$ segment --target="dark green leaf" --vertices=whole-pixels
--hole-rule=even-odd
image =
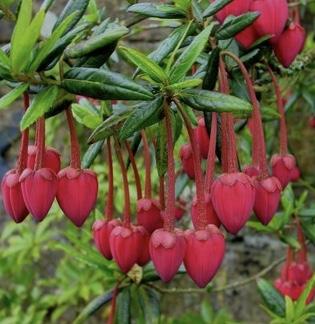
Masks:
[[[205,18],[211,16],[215,14],[220,10],[226,6],[228,4],[234,0],[215,0],[207,7],[203,14],[204,19]]]
[[[214,90],[217,81],[219,66],[220,50],[217,46],[211,52],[209,57],[205,76],[203,80],[202,88],[206,90]]]
[[[117,130],[118,132],[118,126],[126,120],[130,113],[131,112],[120,112],[122,113],[112,115],[108,118],[99,126],[95,129],[91,135],[88,140],[89,143],[93,143],[97,141],[105,139],[108,137],[113,135]]]
[[[99,35],[93,37],[93,36],[86,40],[80,42],[74,45],[69,47],[65,52],[66,56],[70,58],[78,58],[87,55],[89,55],[94,52],[105,47],[110,44],[115,43],[123,36],[127,34],[129,30],[125,27],[117,25],[115,28],[109,29],[103,33]]]
[[[94,299],[86,306],[75,320],[74,323],[76,324],[84,322],[86,319],[95,313],[101,308],[109,302],[111,301],[113,295],[113,291],[110,291],[105,293],[105,294]]]
[[[250,25],[259,17],[260,13],[256,12],[251,12],[235,17],[229,17],[220,28],[216,31],[215,35],[218,40],[225,40],[231,38]]]
[[[156,99],[148,103],[142,104],[135,108],[127,119],[120,131],[119,136],[121,140],[126,139],[131,136],[137,131],[143,129],[152,125],[158,122],[161,118],[163,101],[163,97],[157,97]]]
[[[127,287],[120,292],[117,298],[116,315],[116,323],[119,324],[127,324],[131,323],[131,318],[130,314],[131,310],[130,311],[131,300],[131,296],[129,287]]]
[[[34,59],[30,66],[29,71],[36,71],[41,64],[51,52],[53,50],[60,38],[64,33],[67,28],[75,17],[76,13],[73,13],[73,14],[67,17],[55,30],[49,38],[45,40],[41,46],[36,54]]]
[[[142,86],[125,77],[120,74],[104,70],[92,68],[72,68],[64,75],[64,79],[61,86],[71,93],[77,94],[103,100],[152,100],[153,97],[152,93]]]
[[[65,49],[75,38],[80,36],[87,28],[90,25],[86,24],[80,24],[80,25],[76,27],[70,31],[60,39],[58,41],[51,50],[49,54],[46,57],[41,63],[38,69],[39,70],[48,70],[54,67],[54,66],[59,60]]]
[[[157,323],[160,315],[160,297],[159,293],[152,289],[145,287],[139,286],[136,297],[139,299],[139,303],[142,309],[142,310],[144,317],[145,323]]]
[[[175,29],[164,41],[163,40],[156,50],[149,55],[149,59],[150,58],[154,61],[159,64],[174,50],[186,32],[187,28],[187,25],[185,25]],[[196,26],[190,26],[192,27],[188,30],[187,35],[191,34],[195,27]]]
[[[237,114],[250,114],[252,110],[251,104],[245,101],[233,96],[211,91],[194,89],[189,90],[183,90],[180,94],[181,100],[189,106],[197,110],[205,111],[226,112],[231,112]]]
[[[43,116],[45,112],[49,110],[53,105],[56,98],[58,94],[58,87],[54,86],[52,86],[44,89],[36,95],[27,111],[25,113],[21,121],[20,127],[22,131],[34,123],[39,117]]]
[[[66,18],[67,17],[73,13],[76,12],[76,16],[68,27],[65,32],[66,33],[72,29],[79,21],[84,14],[86,10],[89,3],[89,0],[69,0],[67,4],[59,16],[54,26],[53,30],[55,30]]]
[[[119,50],[126,59],[130,62],[136,66],[150,77],[155,81],[161,83],[165,83],[168,79],[168,77],[162,68],[156,63],[144,54],[136,50],[129,48],[123,47],[119,47]]]
[[[22,93],[28,88],[28,84],[20,84],[19,86],[12,90],[8,93],[2,97],[0,99],[0,110],[7,108],[11,104],[18,98],[19,98]]]
[[[282,317],[285,315],[285,304],[283,296],[280,295],[272,285],[265,280],[263,279],[259,279],[257,285],[258,283],[258,289],[266,306],[273,312]]]
[[[189,79],[184,81],[172,84],[168,86],[167,85],[167,89],[174,91],[176,91],[184,89],[189,89],[197,87],[201,84],[202,84],[202,80],[200,79]]]
[[[90,168],[90,167],[99,153],[101,152],[104,142],[104,140],[101,140],[97,142],[90,145],[88,149],[85,153],[82,160],[82,168]]]
[[[170,76],[173,83],[180,81],[186,74],[191,68],[194,63],[203,50],[205,46],[208,41],[210,33],[213,27],[213,24],[211,24],[201,32],[183,52],[176,61],[172,67],[170,71]]]
[[[169,5],[163,4],[138,3],[133,5],[128,8],[128,12],[132,12],[135,13],[140,14],[147,17],[164,18],[170,19],[175,18],[175,19],[179,18],[183,18],[186,16],[186,12],[183,10],[177,7]]]

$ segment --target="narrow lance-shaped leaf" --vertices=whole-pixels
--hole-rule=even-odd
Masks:
[[[18,73],[26,68],[29,63],[33,48],[37,41],[40,34],[41,28],[45,18],[45,11],[41,9],[36,15],[30,24],[17,39],[14,40],[19,42],[18,45],[14,45],[11,54],[11,63],[12,69],[14,73]]]
[[[147,17],[164,18],[170,19],[175,18],[183,18],[186,16],[186,12],[183,10],[177,7],[169,5],[163,4],[138,3],[133,5],[128,8],[128,12],[132,12],[135,13],[140,14]]]
[[[220,28],[216,31],[215,35],[218,40],[223,40],[231,38],[250,25],[259,17],[260,13],[258,12],[251,12],[235,17],[229,17]]]
[[[119,52],[129,61],[149,76],[155,81],[157,82],[164,83],[168,80],[168,77],[164,71],[159,65],[149,58],[144,54],[134,49],[123,47],[119,47]]]
[[[203,17],[206,18],[215,14],[220,10],[223,8],[228,4],[234,0],[215,0],[206,8],[203,14]]]
[[[251,113],[252,109],[251,104],[245,101],[234,96],[224,94],[217,92],[204,90],[192,89],[188,90],[186,89],[181,92],[179,96],[181,100],[189,106],[197,110],[204,111],[227,112],[231,112],[235,114],[247,114]]]
[[[161,42],[157,49],[150,54],[149,53],[149,58],[150,58],[154,61],[159,64],[173,51],[186,32],[187,29],[187,25],[183,25],[183,26],[176,28],[165,40]],[[189,36],[194,29],[196,25],[192,25],[187,32],[187,36],[188,34]]]
[[[126,77],[118,73],[110,72],[111,71],[92,68],[72,68],[64,75],[64,79],[61,86],[71,93],[77,94],[103,100],[150,100],[154,98],[153,94],[147,89]]]
[[[46,88],[36,95],[27,111],[25,113],[21,121],[20,127],[22,131],[34,123],[39,117],[43,116],[45,112],[49,110],[52,106],[58,94],[58,87],[54,86],[53,86],[51,87]]]
[[[180,81],[186,74],[191,68],[194,63],[203,50],[207,42],[208,42],[209,36],[213,27],[213,23],[206,28],[197,36],[195,38],[191,44],[187,47],[179,57],[173,66],[170,71],[170,76],[173,83]]]
[[[82,159],[82,168],[90,168],[95,159],[102,150],[103,144],[104,144],[104,140],[101,140],[97,142],[90,145],[88,149],[85,153]]]
[[[44,41],[37,53],[33,61],[30,66],[29,71],[36,71],[42,62],[49,54],[53,49],[60,38],[76,16],[76,11],[69,16],[59,25],[48,39]]]
[[[81,322],[87,319],[87,318],[97,312],[98,310],[109,302],[110,302],[113,296],[113,292],[111,291],[107,292],[105,294],[94,299],[86,306],[75,320],[74,323],[83,323]]]
[[[121,26],[117,26],[116,28],[110,29],[105,32],[101,34],[96,36],[92,36],[88,39],[80,42],[74,45],[69,47],[65,52],[67,57],[72,58],[78,58],[87,55],[96,51],[102,48],[107,45],[114,43],[129,32],[128,28]]]
[[[217,81],[219,65],[220,51],[221,50],[218,47],[214,48],[210,54],[206,70],[206,72],[205,76],[203,80],[202,88],[206,90],[214,90]]]
[[[8,106],[13,103],[17,98],[19,98],[22,93],[28,88],[28,84],[22,84],[20,85],[2,97],[0,99],[0,110],[10,107]]]
[[[117,298],[116,317],[116,324],[122,324],[131,323],[131,308],[130,310],[131,302],[131,298],[130,287],[127,287],[120,292]]]
[[[18,54],[20,44],[25,35],[24,34],[28,27],[31,21],[32,15],[32,0],[22,0],[20,5],[19,14],[12,34],[11,41],[11,47],[10,54],[11,64],[13,67],[13,61],[14,63]]]
[[[202,84],[202,80],[200,79],[189,79],[181,82],[172,84],[169,86],[167,86],[167,90],[168,89],[175,91],[181,90],[184,89],[189,89],[197,87],[201,84]]]
[[[278,315],[282,317],[285,315],[285,304],[284,299],[275,289],[275,288],[270,285],[267,281],[263,279],[259,279],[258,282],[258,289],[265,303],[270,310]]]
[[[71,23],[66,30],[65,33],[71,30],[79,21],[84,14],[86,10],[89,3],[89,0],[69,0],[67,4],[64,9],[59,16],[59,17],[54,26],[53,30],[54,30],[70,15],[74,12],[77,12],[76,17]]]
[[[10,64],[10,60],[8,56],[4,53],[4,52],[0,47],[0,63],[1,63],[6,66],[9,66]]]
[[[42,61],[40,65],[37,70],[41,71],[42,70],[48,70],[54,67],[58,62],[58,61],[64,52],[65,48],[76,38],[81,36],[84,31],[89,27],[89,24],[85,23],[81,24],[70,31],[56,42],[52,49],[51,49],[49,53]],[[59,29],[60,25],[58,28]]]
[[[120,113],[114,114],[112,115],[108,118],[100,125],[94,130],[88,140],[88,143],[94,143],[97,141],[105,139],[110,136],[111,136],[117,132],[118,132],[118,127],[126,120],[130,113],[129,111],[127,112],[125,111]]]
[[[125,122],[123,126],[120,131],[119,136],[121,140],[126,139],[134,134],[135,132],[150,126],[158,122],[161,118],[163,101],[163,97],[157,97],[156,99],[148,103],[142,104],[135,108]]]

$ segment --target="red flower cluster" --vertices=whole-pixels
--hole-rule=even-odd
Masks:
[[[289,296],[293,300],[297,300],[303,292],[308,282],[311,278],[313,274],[313,272],[308,261],[307,254],[307,250],[303,233],[300,224],[297,225],[298,234],[298,238],[301,248],[296,254],[289,246],[286,263],[283,266],[281,272],[280,278],[277,279],[274,284],[276,289],[284,296]],[[307,299],[306,303],[310,303],[314,299],[315,293],[315,289],[312,289]]]
[[[1,182],[1,188],[4,206],[6,211],[14,221],[18,223],[23,221],[29,213],[33,216],[36,221],[40,222],[46,217],[56,197],[61,208],[67,217],[78,227],[82,226],[84,222],[94,207],[96,202],[98,187],[97,177],[94,172],[87,170],[82,170],[80,167],[79,147],[75,132],[72,115],[69,109],[67,113],[71,135],[71,142],[72,156],[71,167],[64,169],[60,171],[61,162],[60,155],[57,150],[49,147],[45,147],[45,121],[42,116],[38,121],[36,127],[36,145],[28,145],[29,140],[28,129],[22,132],[22,136],[21,145],[17,168],[7,172]],[[29,107],[29,99],[27,94],[25,94],[25,108]]]
[[[236,38],[240,45],[246,49],[250,48],[259,38],[266,36],[270,36],[269,43],[273,47],[275,55],[283,66],[289,67],[296,57],[303,49],[305,40],[305,29],[300,25],[298,13],[296,10],[289,11],[287,0],[234,0],[222,9],[216,14],[216,18],[222,23],[230,15],[237,16],[249,12],[258,12],[260,15],[252,25],[248,27],[237,35]],[[289,16],[291,16],[292,21],[289,21]]]

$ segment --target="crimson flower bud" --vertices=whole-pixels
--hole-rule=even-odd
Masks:
[[[240,45],[244,48],[247,49],[251,47],[259,37],[258,37],[255,29],[251,24],[250,26],[246,28],[235,36],[235,38]]]
[[[170,232],[163,229],[155,230],[151,236],[149,247],[151,258],[156,270],[163,281],[166,282],[170,282],[177,272],[183,260],[185,254],[186,248],[186,244],[185,239],[182,233],[178,231],[174,232]]]
[[[200,118],[198,121],[198,125],[197,128],[194,129],[194,133],[197,143],[199,146],[201,156],[203,159],[207,159],[208,155],[209,145],[209,137],[205,123],[205,122],[204,118]]]
[[[93,236],[95,244],[100,253],[107,259],[110,260],[112,259],[112,254],[110,248],[109,238],[112,231],[115,227],[120,225],[120,222],[117,220],[106,221],[102,220],[96,220],[93,225]]]
[[[218,20],[222,23],[225,19],[226,17],[231,16],[238,16],[245,13],[249,11],[250,5],[252,1],[253,0],[233,0],[232,2],[227,5],[222,9],[218,12],[215,15]]]
[[[282,189],[280,181],[275,177],[269,177],[261,180],[255,179],[254,183],[256,191],[254,209],[255,214],[262,224],[267,225],[271,220],[276,212],[278,208]]]
[[[274,47],[274,51],[276,56],[280,62],[284,67],[289,67],[296,57],[303,49],[305,41],[305,31],[303,27],[297,23],[292,22],[289,26],[280,36],[277,41]]]
[[[218,228],[221,224],[221,223],[213,207],[213,206],[210,194],[205,194],[206,211],[207,223],[208,224],[213,224],[217,226]],[[198,228],[198,214],[197,199],[198,198],[194,197],[191,209],[191,214],[192,220],[194,227]]]
[[[21,184],[19,180],[19,175],[15,169],[8,171],[4,176],[1,183],[1,189],[4,208],[7,213],[17,224],[23,221],[29,213],[26,207],[22,193]]]
[[[296,182],[300,179],[301,173],[300,175],[300,170],[296,165],[295,169],[294,167],[291,173],[291,177],[290,181],[292,182]]]
[[[112,256],[123,273],[128,273],[131,268],[138,262],[139,256],[139,252],[142,248],[138,233],[139,230],[142,230],[143,227],[139,226],[135,226],[131,225],[127,227],[123,225],[119,226],[116,226],[112,231],[110,235],[110,245]]]
[[[93,171],[85,169],[77,169],[70,167],[61,170],[58,174],[58,183],[57,200],[60,207],[66,216],[78,227],[82,226],[92,210],[95,206],[97,198],[98,188],[98,183],[96,174]]]
[[[34,218],[39,222],[43,220],[48,213],[52,205],[56,195],[58,184],[58,180],[56,175],[52,169],[47,168],[43,168],[36,170],[34,170],[27,168],[22,173],[20,177],[22,192],[25,204],[27,208]]]
[[[303,262],[292,262],[288,269],[287,270],[288,279],[292,281],[294,281],[300,285],[307,283],[307,282],[312,276],[312,271],[310,265],[305,261]]]
[[[43,160],[43,164],[42,162],[43,167],[52,169],[56,174],[60,171],[61,164],[60,157],[60,153],[55,149],[51,147],[46,147],[44,153]],[[28,148],[28,152],[27,167],[31,169],[34,169],[36,155],[38,150],[36,145],[29,145]]]
[[[163,220],[161,216],[160,204],[157,200],[143,198],[137,201],[137,220],[138,224],[144,226],[145,229],[150,233],[159,228],[163,227]]]
[[[302,262],[296,262],[294,261],[289,264],[285,264],[282,269],[280,278],[277,279],[274,284],[275,288],[284,296],[289,296],[292,300],[296,300],[300,297],[313,274],[311,269],[308,263],[304,261]],[[306,304],[308,304],[314,299],[315,295],[315,289],[312,289],[306,300]]]
[[[315,128],[315,116],[311,116],[309,119],[309,127],[314,128]]]
[[[270,0],[254,0],[250,7],[251,11],[256,11],[260,13],[260,16],[254,21],[253,26],[255,29],[258,36],[263,36],[270,35],[273,37],[269,40],[273,43],[275,43],[280,35],[283,31],[285,27],[286,22],[288,19],[288,7],[287,0],[276,0],[278,1]]]
[[[204,287],[212,280],[223,260],[225,249],[225,241],[223,235],[215,225],[208,225],[204,230],[189,230],[185,232],[186,244],[186,253],[184,259],[184,264],[188,274],[200,289]]]
[[[195,177],[194,166],[193,158],[193,154],[192,149],[190,144],[184,144],[180,149],[180,158],[182,162],[182,167],[184,172],[192,179],[196,178]]]
[[[291,180],[293,174],[294,175],[296,171],[296,169],[295,171],[296,165],[296,160],[294,156],[290,154],[283,155],[279,155],[277,154],[272,157],[271,161],[272,171],[273,176],[277,177],[282,185],[282,189],[286,189],[285,188]]]
[[[245,224],[249,218],[253,209],[255,198],[255,190],[252,179],[243,173],[231,173],[229,174],[223,174],[213,182],[211,190],[212,203],[219,219],[227,231],[235,235]]]

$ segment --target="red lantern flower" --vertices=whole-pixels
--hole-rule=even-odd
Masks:
[[[225,241],[223,235],[215,225],[208,225],[204,230],[189,230],[185,232],[186,244],[186,253],[184,259],[184,264],[188,274],[197,285],[200,288],[204,288],[212,279],[217,272],[223,260],[225,249]]]
[[[51,147],[46,147],[44,152],[43,163],[43,167],[52,169],[56,174],[60,171],[61,162],[60,159],[60,153],[55,149]],[[38,150],[36,145],[29,145],[28,148],[28,152],[27,167],[31,169],[33,169],[35,164],[35,158]]]
[[[159,229],[154,231],[151,237],[149,246],[151,258],[154,264],[156,270],[163,281],[166,282],[170,282],[177,272],[183,260],[185,253],[186,248],[186,244],[185,239],[182,233],[178,232],[170,232],[163,229]]]
[[[303,49],[305,41],[305,30],[300,24],[292,22],[289,26],[280,36],[277,40],[277,42],[274,47],[275,54],[280,62],[284,67],[288,67],[292,64],[296,57]]]
[[[278,1],[270,0],[254,0],[250,7],[251,11],[255,11],[260,13],[260,16],[254,21],[253,26],[255,29],[258,36],[264,36],[268,35],[272,36],[270,42],[275,43],[280,35],[283,31],[289,14],[287,0],[276,0]]]
[[[201,156],[203,159],[207,159],[208,155],[209,143],[209,137],[205,123],[205,122],[204,118],[200,118],[198,121],[198,125],[197,128],[194,129],[194,132],[197,144],[199,145],[199,149]]]
[[[281,184],[283,189],[286,187],[291,180],[292,176],[294,176],[296,165],[296,160],[294,156],[290,154],[284,155],[285,156],[279,155],[278,154],[273,156],[271,160],[272,172],[274,176],[278,178]]]
[[[25,204],[24,199],[22,193],[21,184],[19,180],[20,175],[15,169],[7,172],[4,176],[1,183],[1,189],[3,202],[5,210],[17,224],[23,221],[29,213],[29,212]]]
[[[93,225],[93,236],[95,244],[100,253],[107,259],[110,260],[112,259],[112,254],[110,248],[110,243],[109,241],[110,235],[112,231],[115,227],[120,225],[120,222],[116,220],[107,221],[103,220],[97,220]]]
[[[180,158],[182,162],[182,167],[184,172],[192,179],[196,178],[195,177],[194,168],[193,156],[192,149],[190,144],[184,144],[180,149]]]
[[[254,211],[256,216],[262,224],[267,225],[271,220],[276,212],[278,208],[279,203],[282,189],[280,181],[275,177],[268,177],[261,180],[257,179],[254,180],[255,190],[256,188],[256,194],[254,206]]]

